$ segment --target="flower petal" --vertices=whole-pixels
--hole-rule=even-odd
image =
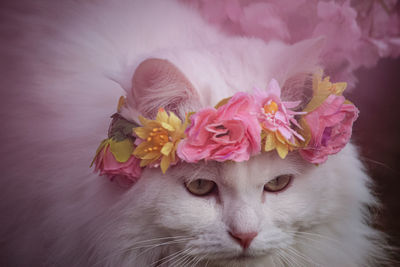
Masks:
[[[154,161],[151,159],[142,159],[140,163],[140,167],[144,167],[151,163],[152,162]]]
[[[170,112],[169,121],[168,120],[169,124],[169,125],[173,126],[176,129],[180,128],[180,127],[182,123],[180,119],[172,112]]]
[[[138,127],[133,129],[135,133],[138,137],[142,139],[146,139],[147,138],[149,133],[148,129],[147,129],[144,127]]]
[[[281,95],[281,89],[278,83],[275,79],[272,79],[269,84],[268,87],[268,91],[273,95],[277,96],[279,99]]]
[[[264,150],[267,152],[274,150],[276,148],[276,144],[275,140],[274,135],[273,133],[268,133],[266,137],[265,142]]]
[[[145,152],[145,149],[149,149],[147,148],[151,147],[151,144],[147,143],[148,142],[143,142],[139,144],[135,149],[132,154],[137,157],[140,158],[144,157],[148,152]]]
[[[154,152],[147,152],[143,157],[142,155],[141,159],[149,159],[154,160],[160,157],[161,156],[160,152],[156,151],[152,151]]]
[[[215,105],[215,109],[217,109],[222,106],[228,103],[229,101],[232,97],[227,97],[229,98],[225,98],[220,101]]]
[[[157,121],[161,123],[163,122],[167,123],[168,121],[168,115],[166,111],[164,110],[166,109],[160,108],[158,111],[156,118],[156,122]]]
[[[287,156],[288,152],[288,146],[285,144],[283,144],[279,142],[277,142],[276,145],[276,149],[278,153],[279,156],[283,159]]]
[[[169,124],[165,122],[161,122],[161,126],[165,129],[171,132],[174,132],[175,130],[175,128]]]
[[[161,154],[166,155],[164,156],[168,156],[172,150],[172,149],[174,146],[172,142],[169,142],[167,143],[163,146],[161,150]]]
[[[167,156],[163,156],[161,160],[161,164],[160,164],[162,172],[165,174],[165,173],[169,167],[170,163],[170,158]]]
[[[124,96],[120,96],[118,103],[117,110],[118,114],[119,113],[121,112],[121,108],[125,105],[126,101],[126,98]]]
[[[94,158],[90,165],[90,167],[92,167],[97,158],[99,154],[102,150],[104,147],[105,149],[108,144],[109,146],[109,141],[112,139],[104,139],[100,144],[97,150],[96,151]]]
[[[147,124],[149,120],[142,116],[138,116],[138,118],[140,122],[143,126]]]

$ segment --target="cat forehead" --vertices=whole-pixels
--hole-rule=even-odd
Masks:
[[[198,179],[203,179],[212,180],[223,186],[234,188],[238,187],[243,188],[249,185],[262,185],[272,179],[279,175],[286,174],[295,174],[300,172],[304,167],[300,162],[296,155],[290,155],[284,160],[280,159],[277,155],[266,153],[250,158],[248,161],[240,162],[235,162],[231,161],[223,162],[217,162],[213,161],[194,164],[185,164],[179,169],[179,173],[184,174],[185,178],[191,181]]]
[[[263,184],[275,178],[276,176],[284,174],[292,174],[300,172],[302,168],[301,164],[298,163],[296,155],[288,157],[284,160],[280,159],[277,155],[265,153],[257,156],[253,157],[247,161],[241,162],[229,162],[221,164],[221,181],[227,185],[239,184],[240,186],[244,186],[247,184],[257,185],[258,184]]]

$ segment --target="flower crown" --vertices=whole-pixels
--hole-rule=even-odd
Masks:
[[[112,178],[123,177],[133,182],[140,178],[143,167],[160,167],[163,173],[172,165],[182,161],[192,163],[211,160],[222,162],[227,160],[239,162],[246,161],[251,157],[260,153],[276,150],[280,158],[284,159],[290,151],[297,150],[306,161],[316,164],[324,163],[329,155],[337,153],[348,143],[351,136],[353,122],[357,119],[359,111],[354,105],[342,96],[347,83],[331,83],[328,76],[322,79],[322,72],[313,77],[313,97],[303,110],[295,111],[301,101],[281,101],[281,89],[275,79],[271,80],[266,91],[255,89],[253,94],[241,92],[221,101],[214,107],[204,108],[196,112],[188,113],[184,122],[172,112],[167,112],[163,108],[159,109],[156,118],[152,120],[139,116],[140,124],[127,120],[117,113],[113,115],[107,138],[101,142],[91,166],[95,163],[95,170]],[[121,96],[118,106],[118,113],[125,104],[125,98]]]

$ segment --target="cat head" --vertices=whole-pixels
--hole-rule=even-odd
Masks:
[[[361,169],[351,147],[342,152],[342,157],[333,157],[323,165],[317,166],[306,161],[296,152],[289,154],[284,160],[275,153],[262,153],[242,162],[200,161],[196,163],[181,163],[171,166],[164,175],[158,168],[144,168],[140,178],[130,190],[136,210],[127,209],[133,225],[141,223],[145,229],[139,238],[135,232],[131,234],[132,242],[154,238],[169,241],[158,247],[159,255],[167,255],[172,252],[184,255],[191,259],[209,261],[221,264],[246,263],[262,260],[280,261],[280,252],[295,246],[297,237],[310,229],[350,211],[342,207],[357,201],[358,195],[351,195],[364,180],[354,180],[363,175],[354,170]],[[226,50],[208,48],[206,52],[202,50],[171,52],[163,58],[149,58],[138,63],[132,78],[132,85],[127,93],[127,100],[120,113],[128,120],[139,121],[138,116],[154,119],[160,106],[179,116],[183,121],[186,113],[208,106],[214,106],[218,101],[239,91],[251,92],[254,87],[264,89],[274,77],[282,89],[282,100],[300,100],[303,107],[310,99],[311,84],[310,77],[318,68],[318,50],[321,46],[321,40],[309,40],[289,47],[278,43],[271,43],[267,46],[256,40],[238,39]],[[340,181],[341,176],[347,176],[354,171],[354,179]],[[253,49],[246,49],[250,44]],[[337,169],[340,164],[344,169]],[[308,243],[306,238],[301,241]]]

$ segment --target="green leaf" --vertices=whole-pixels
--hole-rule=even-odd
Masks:
[[[96,151],[95,155],[90,165],[90,167],[92,167],[98,155],[104,147],[106,147],[109,143],[109,139],[104,139],[100,144]]]
[[[132,136],[133,128],[139,127],[139,124],[127,120],[117,113],[113,115],[112,116],[113,120],[112,121],[109,128],[108,134],[109,138],[110,138],[116,141],[122,141],[127,138],[131,138],[134,142],[134,138],[133,134]]]
[[[133,143],[130,139],[126,139],[122,141],[117,141],[111,140],[110,143],[110,150],[113,155],[117,161],[122,163],[128,161],[131,156],[132,156],[133,150]]]

